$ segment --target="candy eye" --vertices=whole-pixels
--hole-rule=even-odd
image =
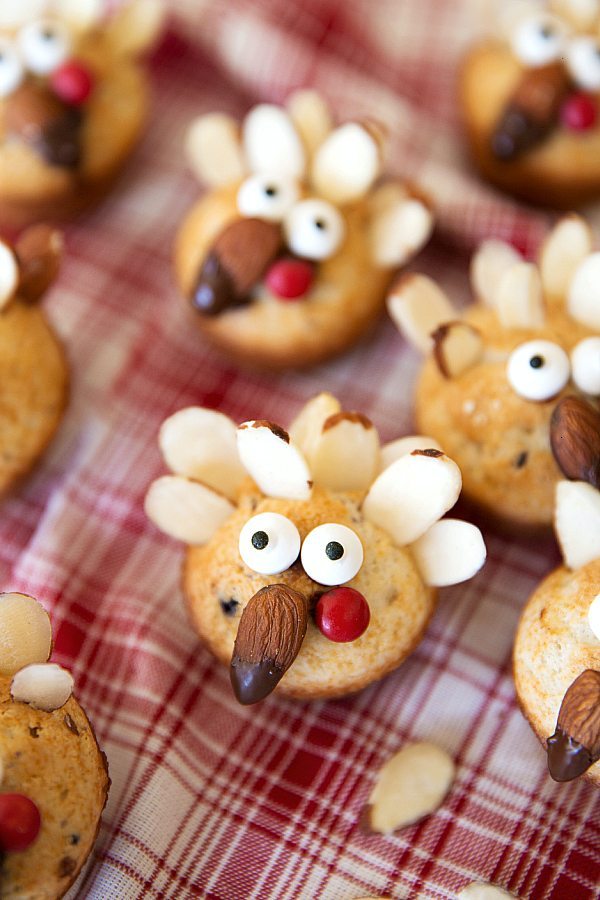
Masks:
[[[361,568],[364,556],[362,544],[356,533],[349,528],[340,524],[330,523],[318,526],[309,533],[302,544],[301,559],[304,569],[311,579],[323,585],[341,585],[351,580]]]
[[[298,188],[295,180],[276,176],[270,176],[263,174],[256,174],[245,180],[238,191],[237,200],[238,209],[243,216],[250,217],[256,217],[270,221],[281,222],[298,198]]]
[[[589,91],[600,91],[600,44],[592,36],[583,36],[570,42],[567,53],[567,60],[569,71],[575,82],[583,89]]]
[[[0,97],[7,96],[17,89],[22,81],[24,72],[18,54],[12,44],[6,39],[0,38]]]
[[[324,201],[316,199],[309,199],[296,204],[285,219],[285,229],[288,246],[296,255],[314,260],[320,260],[329,258],[334,254],[342,242],[345,231],[344,220],[338,211],[330,204]]]
[[[517,394],[526,399],[534,401],[544,401],[558,394],[567,383],[570,376],[570,367],[569,358],[564,350],[557,344],[543,340],[534,340],[521,345],[514,350],[509,359],[507,367],[507,378]]]
[[[600,337],[590,337],[579,342],[571,353],[571,364],[574,382],[581,391],[592,396],[600,396]]]
[[[265,512],[252,517],[242,528],[239,539],[239,552],[246,565],[257,573],[268,575],[278,574],[289,568],[296,560],[300,552],[300,535],[295,525],[286,517],[277,513]]]
[[[526,65],[536,67],[548,64],[556,60],[562,55],[564,47],[564,29],[560,21],[550,15],[542,15],[529,18],[522,22],[515,31],[512,40],[512,49],[516,56]]]
[[[29,70],[38,75],[48,75],[66,61],[72,50],[68,30],[56,21],[40,21],[33,22],[21,29],[19,36],[19,45],[24,60]]]

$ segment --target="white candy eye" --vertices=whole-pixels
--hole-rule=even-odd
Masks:
[[[516,56],[526,65],[534,67],[546,65],[556,60],[563,54],[564,46],[565,32],[561,22],[551,15],[539,15],[524,20],[517,28],[512,38],[512,49]]]
[[[557,344],[544,340],[534,340],[518,346],[510,356],[507,366],[507,377],[514,390],[523,398],[534,401],[544,401],[557,395],[568,382],[570,375],[570,367],[569,358],[564,350]]]
[[[0,97],[7,96],[17,89],[21,83],[24,75],[22,64],[15,48],[7,39],[0,38]]]
[[[583,392],[592,396],[600,396],[600,337],[590,337],[579,342],[571,352],[571,363],[574,383]]]
[[[309,577],[320,584],[330,586],[343,584],[351,580],[361,568],[364,556],[362,544],[356,533],[344,525],[330,523],[318,526],[309,533],[302,544],[301,559],[305,571]]]
[[[242,184],[238,192],[237,199],[238,209],[243,216],[250,217],[256,217],[270,221],[281,222],[296,202],[299,194],[297,183],[293,179],[280,176],[271,176],[263,174],[256,174],[246,179]]]
[[[325,201],[317,199],[309,199],[296,204],[285,219],[285,228],[287,243],[292,252],[299,256],[314,260],[326,259],[332,256],[340,246],[345,233],[345,225],[342,217],[335,207]]]
[[[61,23],[51,20],[39,20],[29,24],[22,28],[19,34],[19,43],[21,52],[27,68],[36,75],[48,75],[62,64],[69,57],[71,50],[71,43],[68,31]]]
[[[239,552],[246,565],[257,573],[267,575],[278,574],[289,568],[296,560],[300,552],[300,535],[295,525],[286,517],[278,513],[266,512],[252,517],[242,528],[239,539]]]
[[[578,86],[587,91],[600,91],[600,45],[597,40],[590,36],[583,36],[570,42],[567,53],[568,67],[571,75]]]

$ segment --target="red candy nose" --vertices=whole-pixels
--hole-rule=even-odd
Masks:
[[[25,851],[33,842],[39,833],[41,822],[39,810],[35,803],[28,797],[22,794],[14,793],[0,794],[0,851],[5,852]]]
[[[85,64],[75,61],[69,61],[58,68],[50,75],[50,83],[53,90],[59,99],[68,104],[76,106],[83,104],[89,98],[94,86],[94,79],[92,74]]]
[[[295,300],[306,294],[312,285],[314,274],[314,268],[312,264],[303,260],[291,259],[278,259],[269,269],[265,277],[265,283],[271,293],[282,300]]]
[[[370,619],[370,610],[367,602],[363,595],[355,589],[347,587],[339,587],[322,594],[315,607],[315,619],[317,626],[324,636],[335,642],[352,642],[362,635],[368,626]]]
[[[571,94],[564,103],[561,109],[561,122],[567,128],[574,131],[584,131],[590,129],[596,124],[597,118],[597,105],[594,99],[588,94],[581,92]]]

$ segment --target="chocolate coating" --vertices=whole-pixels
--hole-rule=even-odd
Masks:
[[[7,99],[5,113],[5,125],[7,132],[28,144],[50,165],[75,170],[81,162],[81,135],[82,113],[80,109],[65,104],[45,86],[28,80]]]
[[[197,285],[190,298],[193,309],[197,312],[207,316],[215,316],[231,308],[242,305],[247,302],[247,298],[238,295],[231,277],[222,264],[216,252],[210,252],[203,265],[199,276]]]
[[[275,665],[274,660],[266,659],[256,663],[251,663],[241,660],[239,656],[234,656],[231,661],[230,674],[231,683],[237,700],[244,705],[251,705],[264,699],[272,692],[284,674],[284,670]]]
[[[594,762],[590,752],[583,746],[557,727],[556,731],[547,741],[547,753],[548,767],[551,777],[558,782],[565,782],[573,780],[585,772]]]
[[[496,158],[506,162],[513,161],[541,142],[550,131],[553,123],[542,125],[529,117],[525,111],[510,104],[505,111],[491,137],[491,150]]]

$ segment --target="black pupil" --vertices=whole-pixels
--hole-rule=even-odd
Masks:
[[[267,186],[264,190],[265,194],[270,197],[273,197],[277,195],[277,190],[275,187],[271,186]]]
[[[552,28],[549,25],[545,25],[540,28],[540,33],[542,37],[546,40],[551,39],[554,33]]]
[[[325,230],[326,228],[326,224],[323,220],[319,219],[317,219],[314,224],[317,229],[321,230]]]
[[[262,550],[265,549],[269,542],[269,538],[267,533],[263,531],[256,531],[252,536],[251,541],[254,548],[258,550]]]
[[[41,37],[46,41],[50,41],[54,40],[55,36],[54,32],[49,28],[46,28],[41,31]]]
[[[339,542],[335,541],[330,541],[326,546],[325,551],[328,558],[335,561],[339,559],[343,556],[344,552],[344,548]]]
[[[543,366],[545,361],[543,357],[539,355],[534,355],[530,360],[530,366],[534,369],[538,369]]]

